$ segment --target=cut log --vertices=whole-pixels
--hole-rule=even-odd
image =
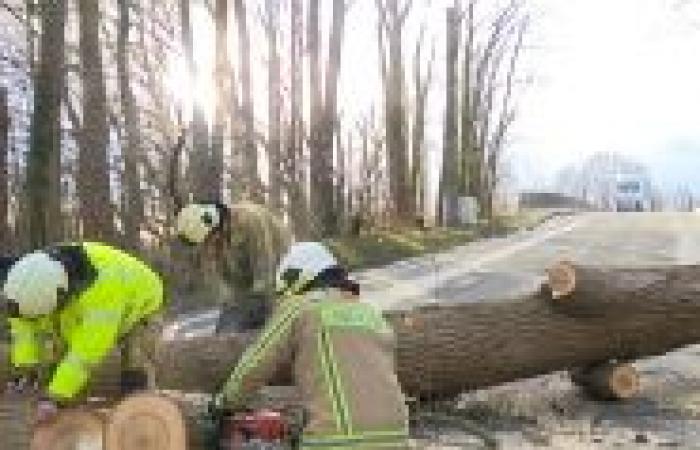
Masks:
[[[104,431],[105,425],[103,415],[96,411],[80,409],[60,411],[56,418],[48,423],[37,426],[34,430],[30,450],[104,450]]]
[[[399,379],[406,392],[417,397],[451,396],[459,392],[559,370],[597,365],[611,360],[628,361],[664,353],[673,349],[700,342],[700,266],[627,269],[575,267],[575,289],[569,296],[590,314],[580,314],[561,304],[566,297],[554,301],[548,285],[522,298],[484,303],[470,303],[419,307],[411,311],[386,313],[397,334],[397,358]]]
[[[29,397],[5,395],[0,395],[0,450],[28,449],[30,445],[32,436],[32,431],[35,415],[35,400]]]
[[[186,339],[163,342],[157,350],[158,365],[156,374],[158,387],[164,389],[179,390],[189,392],[215,392],[226,380],[246,346],[252,341],[253,336],[249,334],[231,334],[227,335],[218,335],[193,339]]]
[[[618,314],[627,314],[646,298],[653,302],[667,294],[666,285],[671,282],[676,273],[680,273],[678,268],[637,268],[629,269],[602,267],[589,267],[577,265],[564,260],[547,269],[548,281],[543,288],[549,292],[553,303],[564,312],[571,315],[588,317]]]
[[[700,266],[685,266],[630,269],[577,266],[572,264],[576,277],[575,290],[568,296],[575,304],[590,302],[582,311],[562,303],[565,299],[553,300],[548,284],[518,298],[483,302],[423,306],[405,311],[389,311],[385,315],[394,327],[397,340],[397,373],[403,388],[411,396],[432,398],[455,395],[465,391],[555,371],[603,364],[611,360],[626,361],[665,353],[700,341]],[[166,389],[194,388],[211,392],[225,379],[251,336],[232,335],[163,343],[159,385]],[[274,384],[286,384],[280,380],[274,380]],[[589,288],[588,282],[598,286]]]
[[[476,303],[470,302],[418,307],[410,310],[385,313],[397,336],[397,373],[404,390],[411,396],[432,398],[455,395],[464,391],[560,370],[599,365],[612,360],[626,362],[648,356],[658,355],[700,341],[700,267],[692,266],[628,269],[572,266],[574,275],[574,288],[569,294],[553,299],[549,283],[519,298]],[[205,338],[163,342],[158,352],[158,387],[165,389],[212,392],[226,379],[250,339],[250,335],[231,334]],[[286,380],[276,379],[273,384],[284,385]]]
[[[572,263],[567,261],[562,261],[547,269],[548,279],[548,284],[551,290],[552,298],[556,300],[563,298],[567,298],[574,290],[576,285],[576,274],[575,269]]]
[[[161,395],[142,393],[130,396],[115,406],[109,415],[106,431],[105,450],[187,450],[186,424],[182,412],[175,402]]]
[[[592,398],[603,400],[623,400],[631,398],[637,395],[640,389],[640,384],[639,375],[636,369],[630,364],[612,362],[584,369],[572,370],[570,373],[572,381],[583,389]]]

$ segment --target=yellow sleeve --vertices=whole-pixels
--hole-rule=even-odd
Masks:
[[[37,366],[41,361],[41,342],[39,336],[40,326],[34,319],[20,318],[9,318],[11,338],[11,361],[14,367],[19,368]]]
[[[66,355],[57,367],[48,389],[49,395],[56,400],[69,400],[79,393],[88,382],[91,369],[100,363],[118,343],[122,311],[118,309],[104,309],[94,309],[86,312],[82,322],[78,327],[72,331]]]
[[[221,392],[227,406],[237,409],[244,405],[247,398],[270,380],[290,352],[292,331],[295,323],[302,313],[304,305],[303,301],[298,298],[291,298],[281,304],[251,346],[245,351],[231,375],[224,385]]]

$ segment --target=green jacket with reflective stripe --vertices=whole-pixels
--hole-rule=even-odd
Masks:
[[[253,345],[247,349],[222,390],[228,406],[239,408],[282,367],[292,362],[294,380],[300,392],[304,406],[310,415],[302,437],[302,448],[350,448],[354,449],[391,448],[407,448],[408,412],[394,369],[393,333],[379,311],[368,304],[318,296],[319,291],[302,296],[292,296],[284,298]]]
[[[140,322],[162,308],[164,298],[161,278],[140,260],[112,247],[97,243],[68,244],[81,245],[95,273],[95,279],[70,298],[66,306],[52,315],[38,318],[10,318],[12,341],[11,359],[14,366],[31,366],[42,362],[44,347],[43,334],[62,341],[60,347],[65,350],[48,386],[48,393],[57,400],[67,400],[77,395],[87,385],[91,369],[100,363],[116,346],[120,337],[124,336]]]

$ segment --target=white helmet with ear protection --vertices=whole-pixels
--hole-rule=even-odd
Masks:
[[[325,245],[318,242],[299,242],[292,245],[287,253],[282,259],[278,267],[276,279],[277,281],[277,291],[282,292],[295,287],[301,288],[303,284],[310,282],[325,270],[333,267],[338,266],[338,262]],[[288,275],[289,271],[296,271],[297,275],[290,278]]]
[[[194,203],[188,205],[177,214],[176,223],[176,232],[179,237],[193,244],[202,244],[214,228],[220,225],[221,215],[219,210],[215,204],[206,204]]]
[[[17,304],[20,316],[33,317],[49,314],[55,311],[59,302],[59,289],[68,290],[68,276],[66,270],[60,262],[53,259],[45,252],[37,251],[20,258],[10,269],[3,285],[3,293],[7,301],[12,301]]]

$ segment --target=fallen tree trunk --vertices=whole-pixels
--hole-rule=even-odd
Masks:
[[[397,338],[397,368],[399,379],[407,394],[419,397],[451,396],[464,391],[555,371],[593,367],[614,360],[622,362],[659,354],[700,341],[700,266],[690,266],[635,269],[589,268],[571,265],[576,280],[573,291],[565,295],[555,294],[547,282],[537,291],[516,299],[488,302],[425,306],[406,311],[387,312],[386,316],[394,327]],[[251,336],[231,334],[205,338],[163,342],[158,357],[158,385],[165,389],[212,392],[227,377]]]
[[[588,395],[596,399],[605,400],[620,400],[632,398],[637,395],[640,389],[639,375],[634,366],[626,363],[605,363],[598,366],[572,371],[571,376],[572,381],[584,389]]]
[[[581,295],[574,295],[574,300],[596,314],[579,315],[577,309],[570,309],[562,296],[553,295],[548,282],[540,290],[522,298],[500,302],[423,307],[407,312],[395,312],[387,314],[396,329],[398,340],[397,360],[399,379],[407,392],[420,397],[449,396],[459,392],[554,371],[594,366],[612,360],[629,361],[643,357],[662,354],[673,349],[700,342],[700,266],[631,269],[572,267],[579,281]]]

